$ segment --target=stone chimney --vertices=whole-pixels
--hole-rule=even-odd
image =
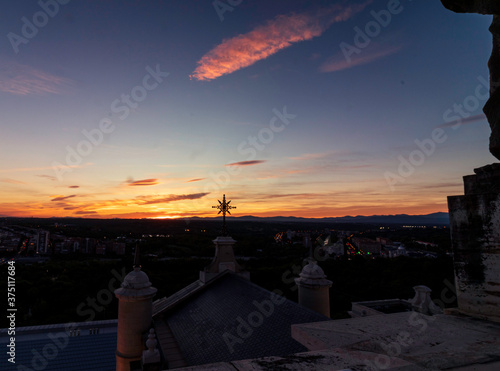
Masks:
[[[114,291],[115,295],[119,300],[118,319],[117,350],[116,351],[116,371],[130,371],[130,363],[141,359],[144,348],[143,334],[147,332],[151,327],[152,317],[152,299],[158,290],[152,286],[147,275],[141,270],[141,266],[138,263],[137,254],[134,270],[125,277],[121,287]]]
[[[310,259],[309,262],[303,269],[299,276],[295,281],[299,289],[298,295],[299,297],[299,304],[322,314],[330,318],[330,308],[329,289],[332,285],[332,281],[327,280],[322,268],[318,266],[316,261]]]
[[[243,269],[235,259],[233,247],[236,241],[232,237],[226,236],[218,236],[213,242],[215,245],[215,256],[211,263],[202,271],[200,271],[200,282],[206,283],[223,271],[228,270],[248,279],[250,278],[249,272],[243,270]]]

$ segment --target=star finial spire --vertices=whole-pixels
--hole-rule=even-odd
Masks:
[[[230,206],[231,201],[226,202],[225,193],[223,196],[223,201],[218,200],[219,204],[220,205],[212,206],[212,208],[215,208],[219,210],[218,214],[222,213],[223,217],[222,236],[226,236],[228,235],[226,223],[226,213],[230,215],[231,214],[229,210],[231,209],[235,209],[237,207],[233,206]]]

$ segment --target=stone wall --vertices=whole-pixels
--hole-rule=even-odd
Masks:
[[[464,176],[465,196],[448,196],[451,233],[454,257],[455,275],[459,310],[463,313],[482,318],[500,321],[500,164],[494,164],[475,170],[475,175]]]

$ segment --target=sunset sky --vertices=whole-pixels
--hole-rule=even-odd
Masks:
[[[304,0],[136,1],[17,0],[5,5],[0,15],[0,216],[124,218],[215,216],[212,207],[224,192],[237,208],[232,215],[325,217],[383,214],[424,214],[447,210],[446,196],[462,194],[462,177],[495,160],[488,152],[489,126],[481,110],[487,98],[488,60],[491,51],[490,16],[455,14],[446,10],[438,0],[426,1],[308,1]]]

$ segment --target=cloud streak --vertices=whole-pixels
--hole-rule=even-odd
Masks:
[[[128,185],[129,186],[153,186],[159,184],[158,179],[143,179],[145,180],[130,181]]]
[[[53,176],[47,175],[37,175],[37,177],[45,178],[50,180],[53,181],[57,180],[57,178]]]
[[[357,66],[367,64],[395,53],[402,49],[402,46],[393,46],[389,47],[369,50],[363,50],[359,56],[355,57],[348,61],[342,53],[340,53],[334,57],[331,58],[324,63],[319,67],[319,72],[335,72],[343,70]]]
[[[68,196],[57,196],[51,200],[52,202],[63,201],[70,198],[76,197],[76,195],[72,195]]]
[[[29,66],[16,63],[6,63],[0,63],[0,91],[19,96],[34,95],[59,94],[63,93],[67,86],[73,83],[71,80],[53,75],[36,69]]]
[[[243,161],[227,164],[224,166],[252,166],[267,162],[264,160],[253,160],[251,161]]]
[[[241,34],[233,38],[227,39],[204,55],[198,63],[198,67],[189,78],[203,81],[212,80],[252,65],[257,62],[275,54],[281,50],[290,46],[295,43],[308,40],[319,36],[334,23],[344,21],[348,19],[365,8],[372,0],[363,4],[346,6],[336,5],[325,9],[321,9],[314,13],[306,13],[286,15],[280,15],[264,24],[245,34]]]
[[[94,215],[99,213],[96,211],[90,211],[80,210],[82,211],[77,211],[73,214],[78,215]]]
[[[476,115],[461,119],[445,123],[441,125],[437,126],[437,128],[441,128],[456,127],[467,124],[470,124],[487,120],[486,116],[483,114],[480,114]]]
[[[209,194],[210,193],[194,193],[196,194],[192,194],[176,195],[172,194],[165,197],[157,198],[152,198],[141,196],[143,197],[139,197],[139,203],[143,205],[156,204],[163,203],[167,203],[184,200],[189,200],[198,199],[203,197]]]
[[[4,179],[0,179],[0,182],[8,183],[13,184],[23,184],[23,185],[27,183],[20,181],[12,179],[6,178],[2,178]]]

